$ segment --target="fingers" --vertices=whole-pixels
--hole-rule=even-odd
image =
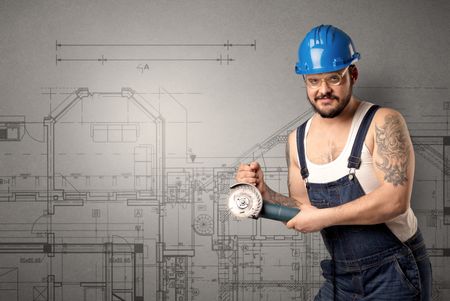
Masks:
[[[240,169],[237,173],[235,177],[236,181],[240,183],[256,184],[258,180],[257,178],[257,174],[253,171],[249,169]]]
[[[297,215],[292,218],[286,223],[286,227],[289,229],[294,229],[298,231],[303,233],[304,232],[300,229],[296,228],[296,224],[297,226],[300,218],[301,219],[302,212],[299,212]]]
[[[238,182],[251,184],[253,185],[257,185],[261,182],[260,169],[259,163],[255,162],[251,162],[250,164],[240,164],[238,168],[237,172],[235,176],[235,180]]]
[[[286,227],[290,229],[294,229],[295,230],[302,233],[310,233],[319,231],[328,226],[320,218],[321,211],[315,207],[311,206],[312,209],[309,210],[309,212],[300,211],[297,215],[287,222]]]
[[[291,220],[290,220],[286,223],[286,227],[289,229],[293,229],[295,226],[295,224],[292,218]]]
[[[258,162],[254,161],[248,164],[241,163],[238,168],[238,171],[249,171],[258,172],[261,168]]]
[[[256,172],[257,171],[260,169],[260,166],[258,162],[254,161],[250,163],[249,166],[250,168]]]

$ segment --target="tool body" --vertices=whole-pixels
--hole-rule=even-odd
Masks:
[[[250,218],[257,219],[261,217],[279,221],[288,221],[298,214],[299,210],[298,208],[293,208],[272,203],[263,200],[262,196],[258,189],[254,186],[246,183],[236,183],[231,186],[228,198],[228,207],[230,211],[234,216],[242,218]]]

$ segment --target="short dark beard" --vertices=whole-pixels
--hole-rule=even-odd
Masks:
[[[307,95],[309,101],[315,112],[319,114],[322,118],[333,118],[339,115],[345,108],[350,101],[352,93],[351,89],[350,92],[339,104],[335,109],[329,112],[325,112],[321,111],[316,107],[315,102],[311,101]],[[316,96],[315,101],[316,101],[322,98],[326,98],[335,99],[339,101],[338,97],[330,93],[317,97]]]

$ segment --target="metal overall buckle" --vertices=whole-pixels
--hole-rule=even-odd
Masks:
[[[309,184],[308,177],[306,177],[303,179],[306,189],[309,189],[310,185]]]
[[[353,180],[355,176],[355,172],[356,170],[355,168],[351,168],[350,167],[348,176],[349,180]]]

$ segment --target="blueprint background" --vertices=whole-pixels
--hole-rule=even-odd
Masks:
[[[236,221],[226,215],[224,201],[236,164],[256,159],[264,165],[269,184],[286,193],[284,136],[310,114],[302,80],[294,72],[298,43],[310,28],[319,24],[332,24],[349,33],[362,57],[358,65],[360,77],[353,91],[359,98],[399,110],[406,118],[416,149],[416,173],[412,204],[432,257],[434,275],[433,300],[447,300],[450,296],[448,163],[450,40],[450,4],[446,1],[322,1],[166,1],[160,0],[116,1],[49,1],[0,0],[0,9],[0,300],[312,300],[322,280],[318,262],[326,255],[318,235],[305,236],[285,230],[283,225],[272,221]],[[119,46],[58,46],[58,44],[123,44]],[[94,61],[58,61],[58,58],[88,58]],[[174,46],[128,46],[136,44],[178,44]],[[53,135],[48,135],[52,120],[56,120]],[[194,43],[215,44],[207,46],[186,46]]]

